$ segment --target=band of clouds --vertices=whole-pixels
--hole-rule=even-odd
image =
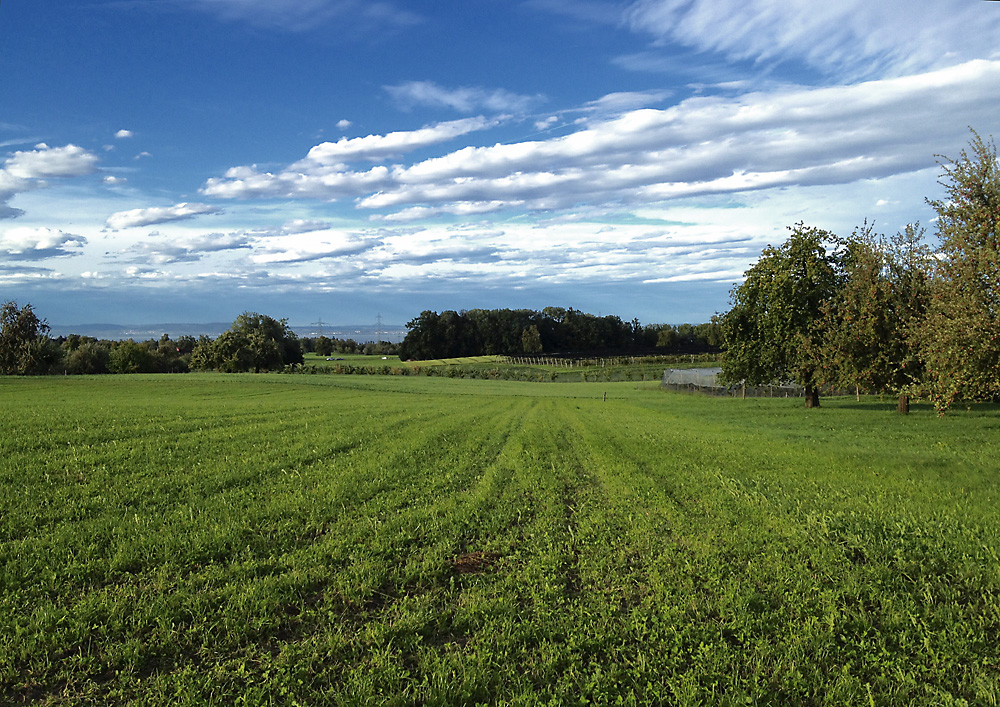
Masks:
[[[0,235],[0,255],[10,260],[43,260],[48,258],[80,255],[88,240],[83,236],[67,233],[58,229],[19,227],[10,229]]]
[[[932,0],[846,0],[821,4],[808,0],[636,0],[628,4],[620,17],[623,25],[660,43],[677,43],[704,52],[713,52],[734,60],[750,60],[756,63],[798,60],[831,75],[846,78],[900,75],[996,55],[996,38],[1000,33],[1000,8],[993,3]]]
[[[115,230],[153,225],[190,219],[202,215],[223,213],[223,208],[208,204],[183,202],[169,207],[160,207],[140,208],[113,213],[106,220],[107,227]]]
[[[400,84],[382,87],[405,111],[417,106],[449,109],[467,114],[482,111],[497,113],[524,113],[533,109],[547,99],[542,95],[529,96],[515,93],[502,89],[486,89],[479,87],[446,88],[432,81],[411,81]]]
[[[304,159],[275,174],[241,166],[206,182],[201,193],[221,199],[278,198],[353,199],[357,208],[377,212],[391,221],[440,213],[481,213],[509,208],[528,210],[566,209],[580,205],[608,205],[737,192],[799,184],[836,184],[891,175],[934,166],[935,154],[965,142],[968,126],[992,122],[995,111],[995,96],[1000,95],[1000,61],[977,60],[917,75],[832,87],[789,87],[732,97],[696,96],[664,109],[640,108],[609,119],[589,122],[571,134],[550,139],[467,147],[409,164],[378,164],[364,171],[350,168],[350,162],[368,161],[438,143],[491,125],[483,118],[449,122],[417,130],[316,145]]]

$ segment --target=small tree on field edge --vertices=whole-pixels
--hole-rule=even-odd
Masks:
[[[791,236],[779,247],[767,246],[756,264],[745,273],[746,280],[731,291],[732,308],[722,317],[721,325],[726,351],[723,361],[722,379],[732,383],[762,385],[792,379],[805,388],[805,405],[809,408],[819,406],[819,386],[822,381],[822,332],[818,324],[823,315],[823,308],[834,296],[840,281],[837,259],[827,252],[826,245],[834,240],[832,233],[800,224],[790,228]]]
[[[44,374],[59,357],[58,347],[48,338],[49,327],[47,323],[36,316],[30,304],[19,307],[15,301],[9,301],[0,306],[0,375],[33,375]]]
[[[946,189],[946,198],[927,202],[938,212],[937,230],[941,245],[937,254],[936,277],[925,323],[921,331],[921,350],[926,362],[928,383],[936,409],[942,415],[956,399],[975,400],[1000,400],[1000,169],[995,142],[984,140],[974,132],[968,150],[962,150],[958,159],[942,163],[943,173],[940,183]]]

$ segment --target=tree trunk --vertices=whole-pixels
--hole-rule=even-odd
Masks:
[[[815,408],[820,407],[819,391],[818,387],[811,385],[807,385],[805,388],[805,408]]]
[[[909,414],[909,396],[906,394],[900,394],[899,397],[897,410],[899,414]]]

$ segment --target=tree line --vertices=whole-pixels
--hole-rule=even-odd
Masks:
[[[230,329],[216,338],[184,336],[172,339],[165,333],[161,338],[137,342],[131,339],[120,341],[101,339],[73,334],[63,337],[49,338],[49,325],[37,316],[30,304],[20,306],[13,300],[0,305],[0,375],[182,373],[194,370],[212,370],[224,372],[255,372],[283,370],[303,363],[303,352],[314,352],[324,355],[338,353],[391,354],[399,345],[386,342],[360,344],[350,339],[297,337],[284,320],[253,312],[245,312],[237,317]]]
[[[571,308],[547,307],[539,311],[524,309],[477,309],[458,311],[448,310],[441,312],[425,311],[407,324],[408,332],[399,348],[399,357],[405,360],[424,360],[486,355],[549,354],[585,354],[597,352],[630,353],[656,352],[667,353],[701,353],[718,351],[722,340],[718,322],[678,325],[653,324],[643,326],[638,320],[624,321],[616,315],[596,316]]]
[[[798,223],[784,245],[766,248],[757,263],[745,273],[745,281],[731,290],[731,309],[720,318],[724,348],[723,377],[728,383],[762,385],[791,379],[805,388],[806,407],[818,406],[820,388],[826,385],[899,395],[898,411],[907,413],[911,396],[930,398],[941,415],[957,401],[1000,401],[1000,170],[995,143],[974,133],[969,146],[954,160],[941,159],[944,199],[927,201],[936,213],[937,248],[927,245],[921,225],[912,223],[893,236],[878,235],[867,222],[846,238]]]
[[[399,348],[399,343],[385,341],[360,343],[353,339],[342,339],[334,337],[321,336],[315,337],[300,337],[299,341],[303,352],[308,353],[315,353],[321,356],[330,356],[334,354],[367,355],[397,355]]]

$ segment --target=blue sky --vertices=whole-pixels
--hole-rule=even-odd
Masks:
[[[787,227],[799,221],[846,235],[866,219],[888,234],[917,219],[934,231],[925,197],[939,197],[939,155],[955,156],[968,143],[970,126],[986,137],[1000,132],[1000,3],[981,0],[840,0],[436,0],[432,2],[325,0],[34,0],[0,4],[0,299],[29,303],[51,323],[228,321],[248,309],[299,322],[405,322],[425,310],[561,306],[649,322],[699,322],[727,308],[728,292],[767,244],[783,242]]]

